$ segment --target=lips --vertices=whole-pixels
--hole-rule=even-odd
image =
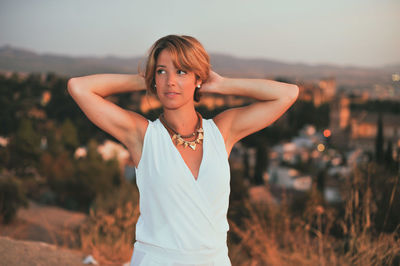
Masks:
[[[167,92],[164,94],[168,97],[173,97],[178,95],[181,93],[173,92]]]

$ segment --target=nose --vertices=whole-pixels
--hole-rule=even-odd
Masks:
[[[167,83],[168,81],[168,86],[175,86],[176,77],[175,76],[173,73],[170,73],[168,76],[168,78]]]

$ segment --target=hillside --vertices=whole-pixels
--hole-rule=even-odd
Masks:
[[[31,201],[28,208],[23,208],[18,210],[17,217],[13,223],[6,225],[0,225],[0,265],[66,265],[83,265],[82,261],[85,256],[81,251],[73,249],[60,248],[77,246],[77,228],[86,218],[85,214],[66,210],[53,206],[42,205]]]
[[[228,55],[218,54],[210,54],[212,67],[222,75],[246,77],[261,78],[282,76],[294,80],[315,80],[328,77],[335,77],[339,86],[341,85],[354,86],[365,86],[373,84],[387,84],[391,82],[391,76],[395,71],[400,72],[400,65],[396,64],[380,68],[370,68],[351,66],[324,65],[292,64],[272,60],[262,59],[250,59],[240,58]],[[75,57],[51,54],[39,54],[33,51],[8,46],[4,46],[0,48],[0,70],[5,71],[30,72],[39,72],[43,73],[50,72],[68,76],[75,76],[99,73],[137,73],[139,63],[143,63],[145,59],[138,57],[124,58],[112,56],[102,57]]]

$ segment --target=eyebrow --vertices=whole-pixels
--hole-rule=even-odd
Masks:
[[[156,65],[156,67],[162,67],[166,68],[166,66],[164,65]]]

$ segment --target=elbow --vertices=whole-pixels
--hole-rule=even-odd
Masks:
[[[77,78],[70,78],[67,83],[67,90],[68,92],[71,96],[75,95],[78,89],[77,90],[78,84],[77,86],[78,81]]]
[[[296,101],[299,95],[299,87],[296,85],[292,85],[291,94],[293,101]]]
[[[299,87],[297,85],[291,84],[290,84],[284,97],[284,98],[293,103],[297,100],[299,93]]]

